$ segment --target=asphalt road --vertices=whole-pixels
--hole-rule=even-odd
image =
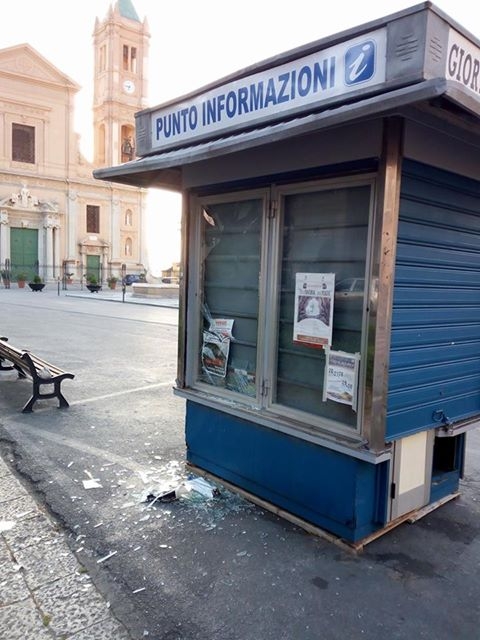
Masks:
[[[29,385],[6,372],[0,380],[0,445],[31,488],[67,530],[71,546],[134,639],[177,640],[310,640],[381,639],[478,640],[480,625],[480,432],[469,434],[466,473],[461,496],[412,525],[405,524],[372,543],[357,555],[313,536],[225,490],[215,500],[192,496],[169,503],[145,503],[146,497],[185,479],[183,423],[184,401],[174,396],[172,390],[176,373],[177,311],[173,309],[124,304],[25,291],[0,289],[0,334],[75,374],[75,380],[62,384],[71,408],[60,412],[53,401],[45,401],[32,415],[19,413],[29,394]],[[87,489],[83,481],[94,478],[102,487]]]

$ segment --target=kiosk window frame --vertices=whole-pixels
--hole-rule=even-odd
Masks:
[[[262,342],[260,329],[264,324],[261,300],[265,298],[265,282],[262,276],[266,271],[264,245],[264,240],[268,233],[266,229],[270,192],[269,188],[202,198],[193,198],[192,203],[193,218],[192,231],[194,235],[192,262],[192,272],[194,276],[194,304],[189,306],[191,312],[187,321],[188,331],[187,347],[188,371],[193,373],[187,379],[187,386],[227,399],[235,398],[240,402],[259,407],[261,403],[257,381],[261,362],[258,346]],[[225,331],[218,329],[216,333],[223,333],[225,338],[220,347],[224,349],[218,360],[226,357],[236,365],[233,371],[227,373],[220,362],[207,360],[212,348],[219,348],[208,335],[216,332],[211,320],[233,320],[231,340]],[[256,258],[258,266],[258,275],[254,284],[251,278],[246,296],[227,301],[228,293],[241,294],[238,285],[242,273],[250,272]],[[224,267],[222,281],[211,288],[208,282],[210,266],[214,272]],[[230,212],[236,219],[238,233],[224,228],[222,217]],[[236,252],[230,262],[222,249],[222,241],[232,244]],[[258,235],[255,248],[250,249],[248,239],[253,237],[256,231]],[[246,302],[251,304],[256,297],[256,309],[246,308]],[[252,335],[251,325],[254,320],[256,326],[255,339]],[[246,228],[239,227],[242,219]],[[251,357],[244,357],[249,350]]]
[[[189,267],[191,276],[188,295],[186,388],[209,403],[234,407],[237,412],[259,412],[273,423],[278,419],[294,428],[338,433],[348,436],[361,433],[366,370],[367,338],[375,190],[375,175],[360,176],[277,185],[272,184],[265,188],[208,196],[192,195],[190,204],[192,241],[190,245]],[[323,247],[332,235],[332,246],[347,242],[351,248],[355,237],[360,238],[362,261],[357,256],[350,271],[346,256],[340,256],[343,265],[340,269],[333,259],[313,263],[310,256],[302,256],[294,270],[311,274],[335,273],[345,290],[345,279],[352,278],[352,290],[357,304],[355,334],[353,342],[335,326],[335,305],[333,315],[333,341],[327,348],[345,351],[359,359],[355,396],[359,398],[358,406],[321,399],[324,382],[325,349],[293,344],[288,350],[299,368],[308,360],[318,371],[318,378],[312,386],[304,379],[303,384],[308,401],[306,410],[293,400],[297,392],[293,389],[287,393],[281,388],[279,371],[282,367],[282,334],[287,326],[291,334],[294,295],[292,271],[287,288],[285,281],[285,264],[290,260],[285,244],[299,242],[289,235],[293,227],[289,204],[304,206],[310,196],[313,211],[315,207],[315,194],[331,220],[324,223],[323,228],[301,229],[300,233],[310,234],[310,248],[314,246],[315,234],[323,235]],[[238,294],[232,288],[232,304],[225,304],[220,315],[209,303],[212,283],[204,280],[211,267],[212,254],[206,246],[212,243],[212,222],[225,231],[229,207],[232,214],[232,230],[234,235],[239,213],[247,220],[246,210],[255,200],[261,220],[256,220],[259,249],[257,257],[258,273],[258,290],[252,292],[251,303],[258,295],[255,355],[245,367],[237,364],[242,342],[245,320],[227,311],[235,308],[234,299]],[[235,372],[232,383],[231,372],[214,371],[215,376],[205,376],[205,361],[202,353],[211,346],[209,329],[221,333],[212,320],[233,321],[224,356]],[[357,214],[348,207],[355,207],[355,193],[363,210],[361,224],[347,222]],[[239,237],[233,237],[232,251],[243,250]],[[281,315],[287,308],[291,319],[282,327]],[[246,315],[255,315],[255,309],[243,309]],[[358,281],[364,279],[363,295],[359,290]],[[297,251],[302,252],[302,243],[309,244],[300,238]],[[241,283],[242,271],[244,264],[239,271],[237,285]],[[338,311],[346,303],[343,299],[337,303]],[[345,210],[336,212],[344,200]],[[288,287],[288,304],[283,300]],[[218,235],[213,242],[221,243],[222,238]],[[329,215],[325,208],[329,202],[331,210]],[[247,274],[252,284],[252,271]],[[332,293],[332,305],[336,302]]]

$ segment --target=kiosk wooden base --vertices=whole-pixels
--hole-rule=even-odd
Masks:
[[[408,513],[387,524],[386,526],[357,542],[350,542],[332,534],[319,527],[314,525],[291,513],[282,509],[263,499],[190,463],[186,463],[187,469],[196,475],[212,481],[220,485],[262,508],[286,520],[292,524],[301,528],[307,532],[331,543],[349,552],[358,553],[362,552],[365,546],[404,523],[413,524],[433,511],[447,503],[459,497],[460,492],[456,492],[422,508]]]

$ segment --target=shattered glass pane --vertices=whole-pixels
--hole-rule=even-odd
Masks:
[[[252,397],[256,397],[256,372],[261,239],[263,212],[263,199],[252,199],[234,202],[227,202],[204,205],[202,219],[202,243],[204,255],[203,274],[203,317],[201,325],[202,334],[199,373],[199,380],[214,386]],[[219,320],[232,323],[233,329],[230,335],[220,332],[214,322]]]

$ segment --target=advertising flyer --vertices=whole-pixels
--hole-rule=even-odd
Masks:
[[[205,373],[223,378],[225,378],[227,373],[227,368],[233,324],[234,320],[224,319],[211,319],[209,330],[203,332],[202,357],[202,367]]]
[[[360,353],[352,354],[340,351],[333,351],[326,348],[326,361],[323,400],[331,400],[343,404],[350,405],[356,412],[357,398],[357,390],[358,370],[360,359]]]
[[[322,347],[331,345],[332,339],[332,328],[335,282],[335,273],[297,273],[295,285],[295,303],[294,320],[293,341],[315,347]]]

